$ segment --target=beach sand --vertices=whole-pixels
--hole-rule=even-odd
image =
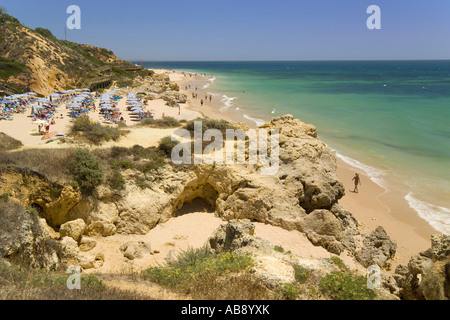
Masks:
[[[337,173],[338,179],[345,185],[345,196],[338,201],[344,208],[351,212],[361,225],[361,231],[368,234],[381,224],[393,241],[397,242],[397,250],[393,265],[393,268],[400,263],[407,263],[412,255],[428,249],[431,245],[430,235],[439,233],[430,226],[426,221],[419,217],[414,210],[410,208],[404,197],[404,195],[386,190],[374,182],[366,175],[359,170],[339,159],[337,160]],[[353,178],[355,173],[359,173],[361,180],[358,193],[353,193],[354,187]]]

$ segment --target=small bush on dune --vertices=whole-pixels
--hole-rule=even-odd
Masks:
[[[158,149],[162,151],[167,155],[170,156],[173,148],[180,142],[176,141],[172,141],[170,136],[169,136],[162,138],[159,143]]]
[[[375,291],[367,287],[367,280],[364,276],[359,276],[349,272],[333,271],[322,278],[319,285],[321,291],[332,299],[337,300],[373,300],[376,296]]]
[[[144,276],[155,282],[167,287],[191,294],[196,299],[241,298],[239,299],[249,298],[258,299],[267,293],[267,289],[258,281],[250,276],[248,269],[254,264],[251,257],[247,255],[240,255],[230,252],[218,254],[213,254],[205,247],[197,249],[189,249],[180,253],[177,257],[177,260],[167,266],[161,267],[155,267],[148,269],[143,272]],[[229,287],[226,292],[223,290],[225,286]]]
[[[180,122],[174,118],[172,117],[165,117],[161,119],[154,119],[148,118],[141,120],[138,124],[138,126],[148,126],[158,128],[175,128],[180,126]]]
[[[100,145],[104,142],[111,141],[118,141],[122,135],[126,133],[126,132],[117,127],[104,126],[99,123],[94,123],[90,121],[88,117],[80,117],[75,119],[72,125],[69,130],[69,136],[85,140],[90,144],[96,145]]]
[[[74,179],[77,183],[82,189],[91,189],[101,184],[103,180],[104,174],[103,168],[98,160],[87,150],[78,149],[75,154],[73,159],[71,163],[71,167],[73,174]]]
[[[226,133],[226,129],[237,129],[234,125],[227,121],[223,119],[217,120],[216,119],[198,118],[199,119],[192,120],[186,123],[185,127],[183,128],[189,131],[194,132],[195,126],[195,122],[200,121],[202,125],[202,134],[209,129],[216,129],[220,131],[225,135]]]
[[[112,175],[109,177],[108,182],[111,188],[118,190],[124,190],[125,188],[125,181],[123,177],[119,172],[115,171],[114,171]]]

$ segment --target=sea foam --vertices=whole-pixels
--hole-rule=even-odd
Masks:
[[[255,122],[255,123],[258,127],[266,123],[267,121],[261,119],[253,118],[245,114],[244,113],[243,117],[251,121]]]
[[[205,84],[202,88],[202,89],[206,89],[212,84],[213,84],[216,79],[214,76],[213,78],[209,79],[210,83]]]
[[[234,104],[234,99],[235,101],[236,97],[229,97],[225,95],[223,95],[221,101],[224,102],[225,106],[220,108],[219,107],[220,112],[224,112],[225,111]]]
[[[382,177],[386,175],[385,171],[369,166],[349,157],[343,155],[336,151],[337,150],[332,149],[336,154],[337,157],[354,167],[355,167],[361,170],[374,182],[381,187],[387,191],[388,191],[385,180]]]
[[[450,236],[450,209],[444,207],[438,206],[419,200],[413,196],[411,192],[405,196],[405,199],[408,203],[411,208],[416,211],[421,218],[425,220],[437,231]]]

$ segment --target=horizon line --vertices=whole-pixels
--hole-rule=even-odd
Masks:
[[[132,61],[155,62],[317,62],[321,61],[326,62],[351,61],[450,61],[450,58],[438,58],[436,59],[315,59],[293,60],[286,60],[268,59],[270,60],[264,59],[255,59],[249,60],[251,59],[237,60],[155,60],[133,59],[123,59],[125,60]]]

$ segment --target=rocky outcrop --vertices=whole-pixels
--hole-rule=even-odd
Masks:
[[[387,234],[383,227],[379,226],[369,235],[364,237],[363,243],[363,247],[355,253],[355,257],[363,266],[368,267],[372,265],[377,265],[382,268],[390,268],[390,260],[394,257],[396,250],[397,246],[395,242],[393,242]]]
[[[81,219],[76,219],[76,220],[65,222],[67,223],[62,224],[60,229],[59,231],[62,238],[68,236],[66,237],[70,237],[76,241],[82,236],[85,230],[86,226],[85,222]]]
[[[240,248],[248,245],[255,240],[254,234],[255,230],[254,224],[251,223],[249,219],[237,220],[233,219],[226,224],[221,225],[210,238],[208,242],[210,249],[215,253],[221,253],[227,251],[235,251]]]
[[[403,299],[407,299],[414,300],[418,299],[437,300],[446,300],[450,299],[450,236],[441,234],[439,235],[432,235],[431,240],[431,248],[412,257],[407,265],[402,264],[397,267],[393,276],[400,288],[399,296]]]
[[[97,241],[95,239],[85,236],[83,236],[80,241],[79,248],[80,251],[85,252],[92,250],[97,245]]]
[[[138,259],[143,257],[145,254],[149,254],[151,251],[151,247],[149,243],[147,243],[140,241],[131,241],[133,242],[128,242],[120,246],[119,250],[122,252],[124,257],[130,260]]]
[[[36,268],[50,269],[57,270],[60,266],[60,256],[61,252],[59,244],[56,240],[51,239],[51,236],[45,226],[45,222],[34,213],[26,209],[18,203],[9,201],[8,203],[0,203],[0,214],[1,218],[0,229],[0,258],[5,258],[16,263],[23,264]]]

